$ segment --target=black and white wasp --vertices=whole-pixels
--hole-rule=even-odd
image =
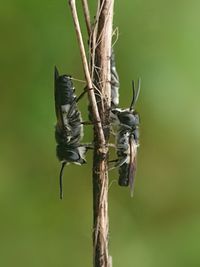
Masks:
[[[85,156],[86,150],[87,148],[83,145],[80,144],[83,136],[83,127],[81,115],[79,110],[78,110],[75,92],[73,85],[71,76],[67,75],[60,75],[56,67],[55,68],[55,87],[54,91],[55,97],[55,109],[56,113],[57,121],[55,128],[55,137],[57,144],[56,150],[58,159],[61,161],[62,165],[60,172],[60,198],[62,199],[63,195],[62,190],[62,182],[63,170],[65,165],[70,163],[74,163],[80,165],[86,163]]]
[[[136,170],[136,165],[137,149],[139,145],[139,125],[140,121],[139,118],[139,114],[135,110],[135,105],[137,101],[139,95],[140,89],[140,81],[139,79],[137,91],[135,87],[134,81],[132,81],[133,94],[133,98],[129,109],[112,108],[111,113],[111,124],[114,132],[116,136],[116,147],[118,159],[114,161],[116,161],[115,167],[119,167],[119,177],[118,184],[121,186],[130,186],[131,190],[131,197],[133,194],[134,178]]]

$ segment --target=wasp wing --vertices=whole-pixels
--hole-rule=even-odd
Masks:
[[[129,171],[129,184],[131,193],[131,197],[133,197],[134,185],[134,179],[136,171],[136,165],[137,149],[137,145],[134,139],[134,136],[132,135],[131,134],[129,140],[130,150],[130,154]]]
[[[70,75],[62,75],[60,76],[56,67],[55,68],[55,72],[54,76],[55,82],[54,86],[55,106],[57,121],[57,128],[58,128],[65,131],[69,126],[69,119],[72,115],[71,114],[74,109],[75,109],[76,103],[75,89],[74,89],[71,77]]]
[[[58,70],[55,65],[54,74],[54,93],[55,105],[55,109],[57,120],[57,127],[61,129],[64,129],[64,124],[62,111],[61,106],[61,90],[59,80],[59,76],[60,78]]]

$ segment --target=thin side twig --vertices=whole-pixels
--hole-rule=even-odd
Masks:
[[[90,14],[89,10],[88,1],[86,0],[82,0],[83,9],[84,13],[84,17],[85,17],[86,24],[88,35],[89,36],[90,36],[91,30],[91,25]]]
[[[94,88],[93,85],[90,75],[87,59],[84,46],[83,40],[80,27],[79,21],[76,8],[76,4],[75,0],[69,0],[69,4],[71,9],[73,19],[77,37],[80,49],[83,66],[84,71],[86,80],[87,82],[89,99],[92,109],[93,117],[95,122],[95,126],[97,129],[98,137],[99,141],[99,145],[103,147],[104,145],[105,147],[105,142],[104,133],[102,127],[98,109],[97,107],[96,100],[93,88]]]

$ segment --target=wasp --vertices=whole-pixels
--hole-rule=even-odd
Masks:
[[[83,137],[83,126],[82,121],[81,114],[77,106],[77,98],[75,94],[75,89],[72,82],[72,77],[69,75],[60,75],[56,67],[55,66],[54,77],[54,83],[55,109],[57,120],[55,128],[55,138],[57,143],[56,152],[57,156],[59,160],[62,164],[60,172],[60,198],[62,199],[63,195],[62,188],[62,181],[63,171],[66,164],[73,163],[80,165],[86,163],[85,155],[87,148],[83,145],[80,144]]]
[[[110,61],[111,77],[111,107],[113,108],[118,106],[119,104],[119,86],[120,88],[119,78],[116,67],[115,58],[114,50],[112,48]]]
[[[130,186],[131,190],[131,196],[133,195],[134,177],[135,177],[136,167],[137,149],[139,145],[139,126],[140,122],[139,115],[135,110],[135,105],[137,101],[140,91],[140,80],[139,78],[138,87],[136,91],[134,81],[132,81],[133,96],[131,104],[129,109],[125,109],[115,108],[111,110],[111,126],[115,129],[116,133],[115,132],[116,138],[116,147],[118,159],[113,161],[115,161],[115,167],[119,167],[119,177],[118,184],[121,186]]]

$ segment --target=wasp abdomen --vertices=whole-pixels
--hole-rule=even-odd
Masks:
[[[124,163],[119,169],[119,175],[118,184],[121,186],[127,186],[125,187],[129,186],[129,165],[128,163]]]

